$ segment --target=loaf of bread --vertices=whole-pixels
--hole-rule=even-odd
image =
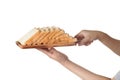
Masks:
[[[24,49],[27,48],[38,48],[36,47],[43,48],[58,47],[61,46],[68,46],[75,45],[75,44],[77,41],[77,39],[73,37],[66,33],[65,32],[64,30],[57,27],[44,27],[42,28],[35,28],[30,31],[25,35],[17,41],[16,42],[16,43],[19,47]]]

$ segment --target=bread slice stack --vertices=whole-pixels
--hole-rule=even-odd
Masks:
[[[77,41],[77,39],[73,37],[66,33],[65,32],[65,31],[57,27],[45,27],[41,28],[35,28],[30,31],[23,36],[22,38],[17,41],[16,42],[16,43],[19,47],[24,49],[27,48],[38,48],[36,47],[43,48],[48,48],[53,47],[66,46],[75,45],[75,44]]]

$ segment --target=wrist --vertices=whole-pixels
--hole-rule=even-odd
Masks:
[[[66,59],[63,61],[59,61],[60,64],[65,65],[69,60],[70,59]]]
[[[70,62],[72,62],[68,59],[61,63],[63,66],[65,66]]]
[[[104,32],[98,31],[97,34],[97,39],[101,41],[106,37],[106,34]]]

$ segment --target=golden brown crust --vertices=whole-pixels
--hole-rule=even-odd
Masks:
[[[36,28],[38,31],[26,41],[24,45],[22,44],[18,41],[16,41],[16,43],[19,47],[24,49],[29,48],[39,48],[37,47],[44,48],[56,47],[63,46],[68,46],[75,45],[75,44],[77,41],[77,39],[72,37],[73,36],[69,36],[69,34],[65,33],[64,30],[60,29],[61,28],[51,27],[46,27],[44,28]]]

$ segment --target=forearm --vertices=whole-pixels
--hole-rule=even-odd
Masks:
[[[102,32],[99,32],[98,37],[99,40],[105,45],[109,48],[114,52],[119,55],[120,55],[120,40],[117,40]]]
[[[78,76],[84,80],[111,80],[111,79],[106,77],[95,74],[91,72],[86,69],[85,69],[82,67],[76,64],[69,60],[68,60],[63,64],[62,65],[72,72],[76,74]]]

